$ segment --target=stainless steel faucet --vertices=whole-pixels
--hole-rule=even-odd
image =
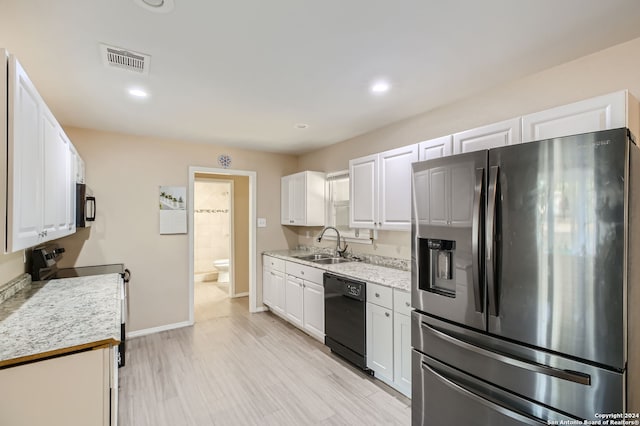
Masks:
[[[341,249],[341,237],[338,229],[332,226],[327,226],[329,227],[324,227],[320,234],[317,238],[317,242],[321,242],[322,238],[324,234],[327,230],[332,229],[336,232],[337,236],[337,241],[335,253],[337,257],[344,257],[344,255],[348,246],[345,242],[345,244],[344,249]]]

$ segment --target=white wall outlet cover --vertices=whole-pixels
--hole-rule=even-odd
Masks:
[[[267,223],[266,218],[257,218],[257,226],[260,227],[266,227],[267,225]]]

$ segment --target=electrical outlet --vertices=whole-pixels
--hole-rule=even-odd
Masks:
[[[267,223],[266,218],[257,218],[257,227],[262,228],[266,227],[267,225]]]

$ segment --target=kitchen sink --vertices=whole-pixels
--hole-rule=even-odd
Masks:
[[[309,254],[311,255],[292,256],[298,259],[303,260],[315,262],[319,260],[324,260],[333,258],[332,257],[332,255],[328,254]]]
[[[353,260],[342,258],[320,258],[322,259],[312,260],[312,262],[319,264],[336,264],[348,262],[350,262]]]

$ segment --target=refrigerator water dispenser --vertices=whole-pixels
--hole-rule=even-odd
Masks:
[[[455,297],[454,267],[455,245],[455,241],[435,239],[420,239],[420,255],[421,271],[428,271],[428,274],[420,274],[419,285],[419,289],[438,293],[450,297]]]

